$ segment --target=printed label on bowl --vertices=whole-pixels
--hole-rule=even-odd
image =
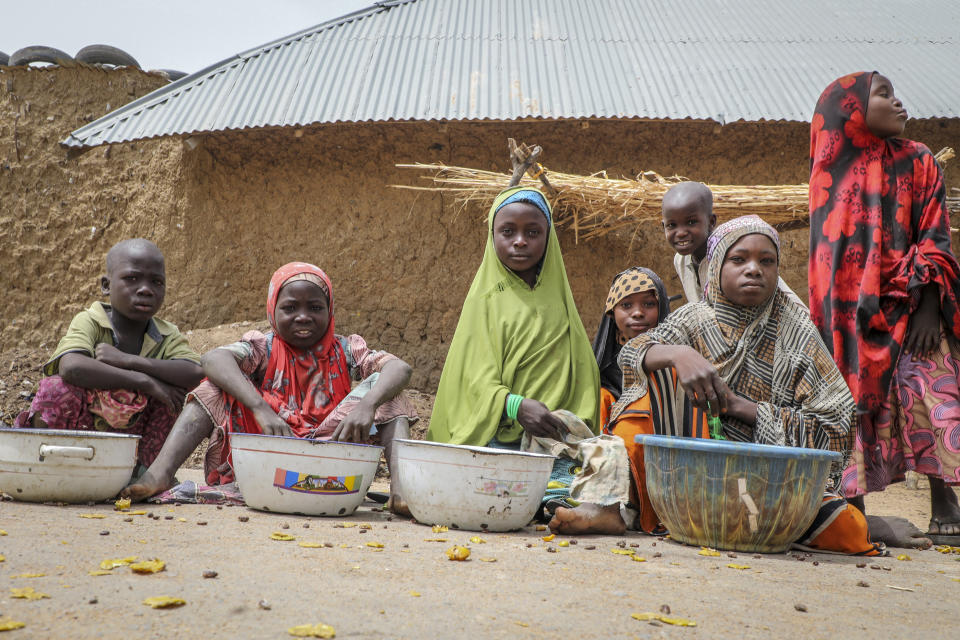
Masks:
[[[275,469],[274,486],[292,491],[315,494],[332,495],[341,495],[357,493],[363,481],[363,475],[347,476],[325,476],[301,473],[279,468]]]
[[[500,497],[527,496],[529,492],[529,482],[517,480],[505,480],[481,477],[476,489],[474,493]]]

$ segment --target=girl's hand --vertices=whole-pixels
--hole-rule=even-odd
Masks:
[[[370,429],[374,422],[375,410],[365,404],[361,401],[343,418],[332,435],[333,440],[357,443],[367,443],[369,440]]]
[[[938,285],[932,284],[923,288],[919,305],[909,319],[909,323],[904,342],[904,349],[916,358],[928,358],[940,343],[939,291]]]
[[[292,437],[294,435],[288,424],[271,409],[268,407],[254,411],[254,417],[265,435],[276,435]]]
[[[547,406],[541,402],[533,399],[526,398],[521,402],[516,419],[531,437],[545,437],[561,441],[565,427],[562,421],[551,413]]]
[[[673,359],[673,365],[676,369],[679,382],[683,386],[694,405],[714,416],[727,413],[729,399],[732,393],[728,386],[720,377],[714,366],[692,348],[687,347],[680,350]]]

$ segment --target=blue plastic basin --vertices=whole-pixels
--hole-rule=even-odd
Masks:
[[[824,487],[833,462],[840,460],[840,453],[815,449],[654,435],[636,435],[636,442],[644,446],[647,490],[654,508],[673,539],[689,544],[731,550],[772,553],[785,551],[811,524],[822,501]]]

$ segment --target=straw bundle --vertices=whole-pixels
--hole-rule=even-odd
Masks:
[[[577,238],[591,238],[626,228],[636,229],[638,223],[644,221],[660,222],[662,197],[669,188],[685,179],[677,176],[666,178],[652,171],[645,172],[634,179],[611,178],[604,172],[586,176],[548,171],[549,183],[558,191],[551,199],[556,223],[573,227]],[[770,223],[779,226],[801,226],[808,223],[807,184],[793,185],[707,185],[714,193],[714,212],[720,221],[749,213],[758,214]],[[433,186],[416,186],[394,185],[401,188],[452,193],[463,207],[474,202],[486,208],[510,181],[510,174],[438,164],[401,164],[397,167],[432,172]],[[526,174],[520,182],[521,186],[540,187],[540,182]]]

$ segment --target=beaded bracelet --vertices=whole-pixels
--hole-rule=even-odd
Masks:
[[[506,414],[509,419],[516,420],[520,406],[524,399],[523,396],[515,394],[508,394],[506,402]]]

